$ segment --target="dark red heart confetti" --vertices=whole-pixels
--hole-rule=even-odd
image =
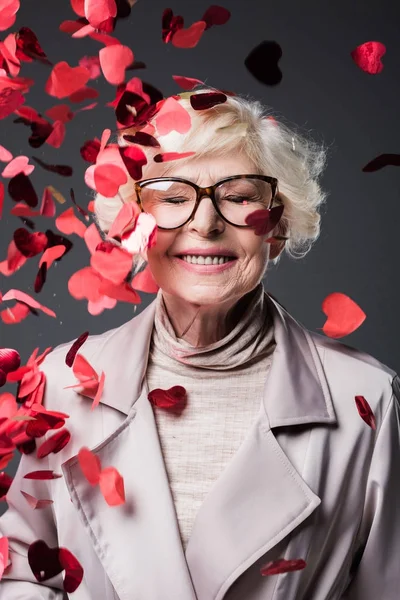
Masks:
[[[6,499],[6,495],[14,479],[7,474],[8,473],[2,472],[0,474],[0,501],[4,501]]]
[[[28,479],[39,480],[49,480],[56,479],[62,477],[62,475],[61,474],[57,474],[52,470],[36,470],[38,471],[33,471],[24,475],[24,478]]]
[[[289,560],[283,559],[277,559],[279,560],[269,562],[260,569],[261,575],[266,576],[272,575],[276,575],[282,573],[304,569],[306,566],[306,562],[302,559]]]
[[[173,386],[172,388],[166,389],[157,388],[148,393],[148,400],[155,406],[162,409],[173,409],[177,411],[181,411],[185,408],[187,401],[187,394],[186,389],[182,386]]]
[[[20,366],[21,361],[19,353],[15,349],[5,348],[0,348],[0,368],[5,375],[12,372],[17,370]]]
[[[45,53],[41,47],[37,38],[33,31],[27,27],[23,27],[17,32],[15,37],[17,46],[16,51],[16,57],[21,61],[30,62],[33,60],[37,60],[47,65],[52,66],[52,64],[48,59]]]
[[[386,153],[387,154],[382,154],[378,156],[362,168],[362,172],[374,172],[379,170],[387,166],[400,166],[400,154]]]
[[[59,429],[64,426],[66,420],[62,417],[50,414],[42,413],[36,415],[34,420],[28,422],[26,429],[26,434],[31,437],[35,438],[39,438],[43,436],[47,431],[54,429]]]
[[[39,447],[37,451],[37,458],[45,458],[48,454],[53,453],[55,454],[61,451],[67,444],[70,441],[71,435],[67,428],[61,430],[54,434]]]
[[[274,229],[279,222],[284,212],[284,205],[279,205],[270,209],[265,209],[257,210],[251,213],[246,217],[245,222],[254,228],[255,235],[264,236]]]
[[[376,422],[374,414],[369,404],[363,395],[355,396],[355,400],[358,411],[362,419],[374,430],[376,429]]]
[[[40,159],[36,157],[32,157],[32,159],[45,169],[45,170],[59,174],[59,175],[67,177],[72,176],[73,172],[73,171],[72,167],[65,165],[50,165],[46,163]]]
[[[83,569],[73,554],[65,548],[50,548],[44,540],[38,540],[29,545],[28,551],[28,560],[31,570],[38,582],[42,582],[54,577],[65,570],[64,589],[67,593],[73,593],[79,586],[83,577]]]
[[[206,29],[208,29],[214,25],[222,25],[226,23],[230,18],[231,14],[227,9],[221,6],[213,5],[206,10],[201,20],[206,23]]]
[[[227,96],[220,92],[209,92],[211,93],[206,93],[192,94],[190,97],[190,104],[194,110],[206,110],[211,108],[219,104],[225,103],[227,100]]]
[[[37,255],[44,251],[47,246],[48,241],[45,233],[41,232],[30,233],[29,231],[23,228],[19,228],[14,231],[13,238],[17,248],[25,257],[29,258]]]
[[[85,331],[85,332],[81,334],[78,338],[73,344],[67,353],[65,361],[68,367],[72,367],[74,361],[77,353],[87,339],[89,335],[89,331]]]
[[[263,41],[251,51],[245,59],[244,63],[249,72],[261,83],[272,86],[277,85],[282,79],[282,73],[278,65],[278,63],[282,56],[282,50],[279,44],[274,41]]]

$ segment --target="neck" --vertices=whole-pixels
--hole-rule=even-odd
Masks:
[[[166,311],[171,324],[174,330],[176,337],[184,340],[192,346],[197,348],[208,346],[218,341],[228,335],[237,324],[246,308],[250,299],[257,288],[241,297],[218,304],[207,305],[203,305],[187,302],[176,296],[163,292],[162,295]]]

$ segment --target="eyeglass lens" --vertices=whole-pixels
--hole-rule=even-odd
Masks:
[[[193,187],[183,182],[164,180],[143,185],[141,189],[141,202],[144,211],[153,215],[158,226],[165,228],[173,228],[182,225],[189,219],[196,202],[196,192]],[[219,209],[224,218],[235,225],[246,225],[246,217],[256,210],[269,208],[272,197],[272,188],[269,182],[253,178],[255,179],[241,179],[231,180],[220,184],[215,190],[215,199]]]

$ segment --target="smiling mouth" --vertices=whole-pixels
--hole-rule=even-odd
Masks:
[[[208,266],[225,264],[232,261],[237,260],[236,258],[231,256],[229,257],[218,256],[211,258],[210,257],[206,258],[202,256],[190,257],[192,256],[187,257],[187,255],[177,255],[176,257],[188,263],[188,264],[192,264]]]

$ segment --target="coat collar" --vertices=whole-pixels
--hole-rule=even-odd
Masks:
[[[107,372],[102,403],[120,411],[124,416],[118,429],[91,450],[99,456],[102,466],[115,466],[124,478],[126,503],[118,507],[108,507],[97,487],[92,488],[82,475],[76,455],[63,463],[62,468],[71,499],[93,543],[94,548],[120,599],[143,598],[151,600],[167,597],[189,600],[222,600],[236,580],[261,557],[268,556],[271,561],[280,557],[280,543],[320,505],[320,499],[308,486],[280,446],[273,432],[274,427],[303,424],[336,422],[332,402],[320,359],[310,334],[287,313],[277,302],[267,295],[274,322],[276,347],[264,392],[264,408],[239,449],[207,495],[197,514],[186,551],[182,547],[173,499],[170,490],[152,406],[148,400],[144,379],[154,317],[154,302],[135,318],[109,334],[90,361],[96,370]],[[268,586],[275,586],[277,578],[263,578],[266,599]]]
[[[273,354],[271,368],[264,394],[264,404],[271,428],[279,426],[312,423],[335,423],[336,419],[328,386],[319,355],[309,332],[300,324],[275,300],[269,294],[265,293],[267,304],[272,314],[276,347]],[[143,387],[155,314],[155,300],[140,313],[140,314],[109,334],[90,361],[98,371],[104,370],[106,374],[105,386],[101,402],[128,415],[133,401],[140,396]],[[115,392],[119,390],[130,390],[130,394]],[[127,358],[115,361],[116,355]]]

